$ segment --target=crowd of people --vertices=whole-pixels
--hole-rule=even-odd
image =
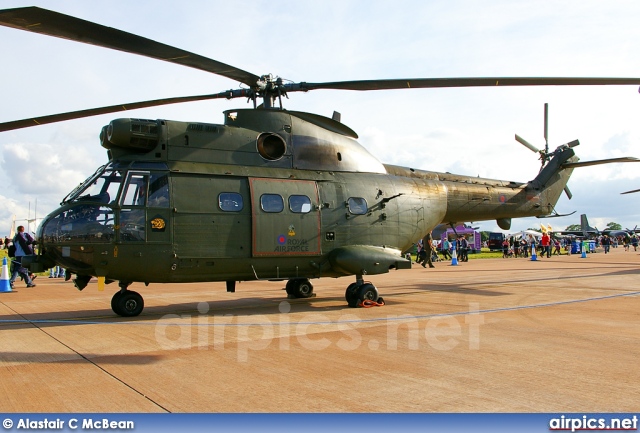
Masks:
[[[540,238],[529,235],[525,238],[518,238],[510,237],[504,240],[502,246],[503,258],[514,257],[529,257],[535,249],[537,256],[550,258],[552,255],[571,254],[574,252],[581,252],[583,239],[578,239],[575,237],[567,237],[555,238],[544,232]],[[620,245],[624,246],[625,251],[629,251],[632,247],[636,252],[639,244],[639,239],[637,234],[621,236],[611,236],[604,234],[585,241],[593,244],[594,248],[598,247],[602,247],[605,254],[609,253],[611,248],[616,248]]]
[[[503,258],[529,258],[535,252],[536,256],[550,258],[554,255],[572,254],[572,249],[576,249],[581,253],[582,240],[575,237],[554,237],[547,233],[541,233],[540,237],[530,235],[519,237],[511,236],[505,239],[502,244]],[[454,249],[460,262],[468,261],[469,242],[464,235],[460,235],[454,239],[450,240],[446,238],[442,241],[434,241],[430,233],[416,243],[417,253],[416,262],[424,267],[434,267],[433,262],[452,259]],[[624,246],[625,251],[632,249],[637,252],[640,241],[640,237],[636,234],[628,234],[624,236],[610,236],[606,234],[597,236],[587,241],[594,243],[594,247],[602,247],[605,254],[609,253],[611,248],[616,248],[620,245]]]
[[[430,232],[425,237],[419,240],[416,245],[417,253],[416,263],[420,264],[424,267],[434,267],[433,262],[442,260],[439,255],[439,252],[444,260],[452,259],[454,250],[459,261],[464,262],[468,261],[468,254],[470,247],[468,239],[463,235],[458,235],[458,237],[452,240],[446,238],[442,241],[434,241]]]

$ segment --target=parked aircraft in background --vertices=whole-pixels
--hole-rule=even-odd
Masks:
[[[613,237],[625,236],[629,236],[640,232],[636,225],[634,229],[616,230],[604,229],[606,230],[600,230],[596,228],[589,225],[588,220],[586,214],[582,214],[580,217],[581,225],[581,230],[576,230],[554,231],[555,234],[569,235],[582,236],[587,237],[595,235],[607,235]]]

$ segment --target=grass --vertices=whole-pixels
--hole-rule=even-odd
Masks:
[[[478,253],[472,254],[468,254],[469,261],[470,260],[477,259],[481,259],[502,258],[503,256],[503,252],[501,251],[491,251],[487,248],[482,248],[480,252]],[[562,255],[567,254],[563,250]],[[439,256],[442,258],[442,255]]]

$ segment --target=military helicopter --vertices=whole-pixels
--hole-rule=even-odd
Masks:
[[[254,108],[224,111],[224,124],[135,118],[114,119],[100,131],[100,144],[107,150],[108,162],[65,197],[57,210],[46,216],[38,228],[39,254],[23,262],[35,272],[57,265],[63,266],[81,291],[93,276],[106,283],[118,281],[119,289],[110,301],[114,313],[127,317],[140,315],[145,305],[141,294],[127,289],[134,282],[151,283],[225,281],[227,290],[234,293],[237,281],[284,280],[289,297],[306,298],[314,295],[310,278],[356,276],[346,289],[345,298],[351,308],[380,298],[377,288],[364,277],[412,267],[401,253],[441,222],[455,227],[458,222],[496,220],[501,229],[509,229],[512,218],[550,215],[575,167],[612,162],[638,161],[633,157],[580,163],[573,149],[578,140],[550,149],[531,149],[539,153],[543,165],[538,175],[530,182],[515,182],[420,170],[381,163],[356,141],[358,135],[335,115],[330,118],[311,113],[284,110],[282,99],[291,93],[322,89],[371,90],[439,87],[640,84],[640,78],[436,78],[290,83],[270,74],[257,75],[217,61],[126,32],[37,7],[0,10],[0,25],[141,55],[213,73],[243,83],[246,87],[213,94],[151,100],[0,123],[3,131],[121,111],[184,102],[214,99],[248,98]]]

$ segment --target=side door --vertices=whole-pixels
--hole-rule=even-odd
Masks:
[[[315,181],[259,178],[249,178],[252,207],[252,256],[298,256],[321,255],[320,235],[321,225],[319,206],[318,189]]]
[[[169,172],[159,172],[129,171],[120,196],[120,203],[117,221],[117,245],[113,255],[120,260],[121,266],[126,267],[131,278],[140,279],[150,274],[161,280],[168,276],[172,252],[172,223],[171,218]]]

